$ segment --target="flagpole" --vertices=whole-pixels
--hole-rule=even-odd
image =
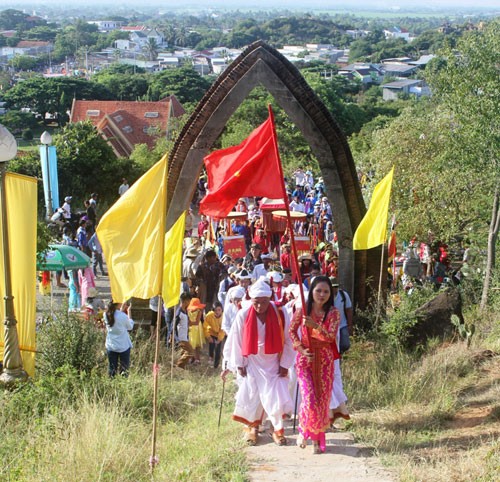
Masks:
[[[166,197],[167,168],[168,164],[166,159],[163,175],[163,187],[162,185],[163,195],[161,198],[163,201],[163,207],[160,222],[160,232],[163,236],[162,240],[159,244],[159,250],[161,250],[161,255],[162,263],[160,268],[159,283],[158,306],[156,329],[155,351],[153,367],[153,419],[151,455],[149,462],[152,475],[159,460],[156,454],[157,426],[157,414],[158,410],[157,406],[158,392],[159,364],[158,363],[160,342],[161,324],[161,311],[163,308],[163,301],[162,294],[163,282],[165,241],[166,205]]]
[[[375,323],[375,326],[379,325],[378,324],[379,319],[380,315],[380,305],[382,285],[383,271],[384,252],[385,250],[385,241],[381,246],[381,252],[380,271],[377,301],[377,311]]]
[[[295,238],[290,211],[288,197],[286,190],[282,165],[277,144],[277,136],[275,126],[273,112],[270,103],[268,106],[269,115],[272,121],[273,135],[272,137],[273,145],[278,162],[281,180],[281,184],[286,213],[287,223],[290,232],[290,236],[292,255],[292,259],[298,282],[303,314],[305,315],[306,306],[304,293],[301,273],[299,269],[297,252],[295,242]],[[309,338],[309,328],[307,331],[307,335]]]

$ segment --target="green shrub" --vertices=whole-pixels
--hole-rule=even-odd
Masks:
[[[33,133],[31,129],[24,129],[22,133],[22,139],[26,141],[30,141],[33,140]]]
[[[55,313],[41,325],[38,335],[39,349],[37,370],[42,374],[50,374],[63,367],[68,366],[82,372],[88,372],[100,365],[104,348],[104,335],[94,324],[81,320],[75,314],[61,313]]]
[[[436,296],[436,291],[430,286],[424,286],[413,290],[410,295],[405,292],[401,293],[401,302],[399,305],[381,325],[381,332],[391,344],[397,346],[404,345],[410,329],[418,322],[415,310]]]

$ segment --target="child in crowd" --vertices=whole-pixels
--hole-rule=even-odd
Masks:
[[[202,318],[203,310],[206,305],[201,303],[199,298],[192,298],[187,308],[190,328],[189,329],[189,341],[194,351],[194,358],[193,363],[197,364],[201,364],[201,349],[204,343],[205,336],[203,332],[203,325]]]
[[[211,311],[206,315],[204,323],[205,336],[209,344],[209,363],[212,364],[214,368],[218,368],[220,360],[222,344],[225,337],[225,332],[221,329],[222,321],[223,307],[221,303],[218,301],[213,304],[213,311]]]
[[[185,364],[193,358],[194,352],[193,348],[189,342],[189,326],[190,324],[188,316],[187,309],[191,301],[192,297],[191,293],[185,292],[180,295],[180,305],[175,318],[174,328],[177,332],[178,339],[179,355],[176,365],[181,368],[185,368]]]

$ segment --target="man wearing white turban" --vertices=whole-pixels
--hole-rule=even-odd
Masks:
[[[291,413],[293,405],[288,389],[288,369],[294,364],[294,354],[290,339],[287,335],[290,321],[287,313],[279,308],[271,301],[272,291],[265,279],[260,278],[249,290],[251,305],[240,310],[237,315],[227,339],[224,354],[227,365],[222,375],[223,379],[229,370],[237,375],[238,389],[233,419],[246,425],[246,440],[251,446],[257,443],[258,430],[265,412],[273,427],[272,437],[277,445],[286,445],[287,441],[284,436],[283,415]]]

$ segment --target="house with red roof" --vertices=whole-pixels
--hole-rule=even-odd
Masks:
[[[101,101],[73,100],[70,117],[70,122],[90,121],[96,128],[113,149],[117,156],[129,158],[136,144],[145,144],[150,148],[154,147],[156,139],[161,136],[168,136],[174,118],[180,117],[186,112],[177,99],[173,95],[156,102],[126,101]]]

